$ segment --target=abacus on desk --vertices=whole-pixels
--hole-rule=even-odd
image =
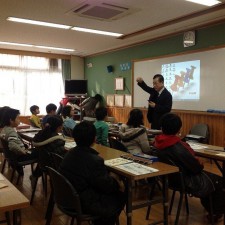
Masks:
[[[120,157],[126,159],[131,160],[137,163],[143,164],[144,165],[148,165],[153,163],[153,161],[148,159],[144,159],[136,156],[134,156],[130,154],[122,154],[124,155],[120,155]]]

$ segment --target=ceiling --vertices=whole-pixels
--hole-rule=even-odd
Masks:
[[[88,56],[132,45],[161,37],[167,35],[187,31],[203,25],[211,23],[225,19],[225,0],[219,5],[212,7],[208,7],[182,0],[0,0],[0,42],[9,42],[75,49],[72,55],[83,56]],[[109,31],[124,34],[119,38],[102,35],[86,33],[72,30],[67,30],[26,24],[11,22],[6,20],[8,16],[60,24],[89,28],[99,30]],[[10,49],[41,52],[47,52],[70,55],[71,52],[23,47],[19,47],[0,44],[0,49]]]

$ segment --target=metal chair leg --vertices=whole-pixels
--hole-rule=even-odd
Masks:
[[[214,225],[215,223],[214,224],[213,210],[213,205],[212,196],[210,193],[209,197],[210,207],[210,213],[209,211],[211,219],[211,224]]]
[[[168,215],[171,215],[173,204],[176,191],[173,190],[172,197],[171,198],[169,210]]]
[[[176,216],[175,223],[173,224],[178,225],[180,213],[183,200],[183,194],[184,193],[180,192],[180,197],[177,211]]]
[[[10,180],[12,182],[14,177],[15,171],[14,167],[12,173]]]
[[[49,200],[48,205],[45,217],[46,221],[45,225],[50,225],[52,217],[54,206],[55,202],[54,201],[54,196],[53,196],[54,194],[52,190],[49,198]]]
[[[9,212],[5,212],[6,221],[7,225],[11,225],[10,217],[10,213]]]
[[[34,187],[31,188],[33,188],[30,202],[30,205],[32,205],[35,193],[37,185],[38,179],[38,177],[35,177]]]
[[[156,183],[153,183],[152,186],[149,196],[149,200],[152,200],[153,198],[155,187]],[[149,218],[150,213],[151,209],[151,205],[149,205],[147,209],[146,218],[147,221]]]
[[[185,200],[186,212],[188,216],[189,214],[189,208],[188,199],[188,195],[189,194],[185,193]]]

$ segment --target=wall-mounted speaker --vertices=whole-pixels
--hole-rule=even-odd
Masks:
[[[113,71],[113,67],[114,66],[111,65],[107,66],[107,69],[108,73],[112,73]]]

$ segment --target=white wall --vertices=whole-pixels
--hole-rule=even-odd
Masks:
[[[200,60],[200,68],[199,72],[200,77],[199,82],[200,88],[200,92],[199,99],[193,100],[183,100],[177,101],[173,98],[173,109],[195,110],[204,111],[208,109],[214,109],[225,110],[225,56],[225,48],[221,48],[217,49],[201,52],[193,53],[155,59],[151,59],[134,62],[133,78],[134,86],[133,93],[134,103],[134,107],[147,107],[149,94],[143,91],[136,83],[136,78],[140,76],[144,79],[149,86],[152,86],[152,78],[154,74],[161,73],[161,66],[164,64],[182,62],[197,60]],[[185,89],[190,87],[186,86],[180,91],[184,93]],[[185,72],[185,66],[184,69]]]
[[[79,79],[83,80],[84,78],[84,58],[76,56],[71,56],[71,79],[76,79],[80,80]]]

